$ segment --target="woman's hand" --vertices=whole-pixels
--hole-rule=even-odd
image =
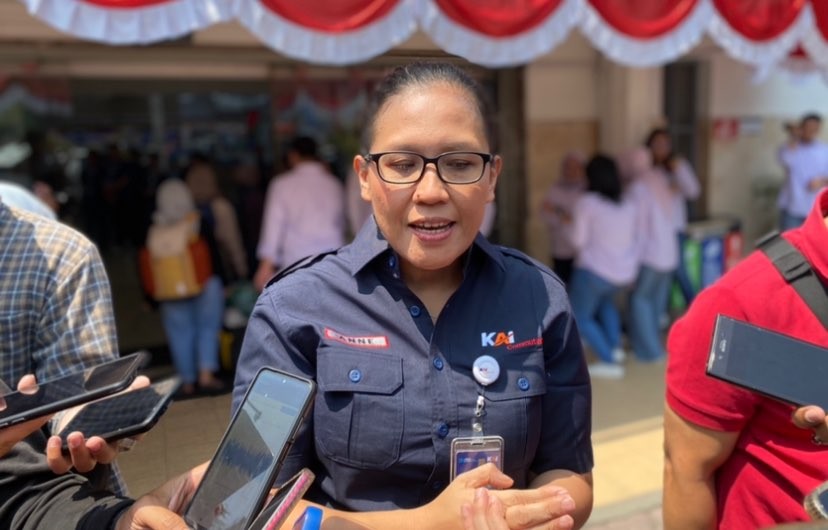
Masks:
[[[470,504],[468,503],[462,505],[461,510],[465,530],[510,530],[505,520],[505,508],[499,499],[494,495],[490,495],[486,488],[478,488],[475,492],[474,502]]]
[[[571,514],[575,511],[576,505],[573,499],[565,488],[551,484],[532,489],[520,490],[514,489],[489,493],[496,496],[505,507],[505,520],[510,530],[522,530],[526,529],[539,530],[568,530],[574,527],[574,520]]]

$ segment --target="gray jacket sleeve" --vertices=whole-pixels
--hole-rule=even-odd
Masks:
[[[107,530],[116,520],[118,515],[134,501],[94,488],[95,477],[69,473],[56,476],[49,468],[45,457],[46,437],[42,431],[37,431],[19,443],[4,457],[0,458],[0,528],[14,530],[61,529],[72,530]],[[102,474],[109,471],[101,469]]]

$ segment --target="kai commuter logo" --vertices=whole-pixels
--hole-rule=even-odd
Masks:
[[[512,330],[507,332],[485,332],[481,333],[481,345],[484,347],[495,347],[507,345],[511,345],[515,343],[514,333]]]

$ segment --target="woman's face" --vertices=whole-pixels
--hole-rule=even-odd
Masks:
[[[361,155],[354,159],[354,167],[360,177],[361,196],[371,203],[378,226],[402,261],[403,273],[438,271],[452,267],[471,245],[481,225],[486,203],[493,201],[495,186],[503,162],[496,156],[484,169],[483,177],[474,184],[446,184],[439,179],[434,164],[427,164],[422,179],[414,184],[389,184],[378,178],[376,162],[367,162]],[[451,151],[490,152],[482,118],[472,96],[462,89],[445,83],[407,88],[388,99],[375,118],[373,142],[368,152],[411,151],[430,158]]]
[[[665,134],[658,134],[653,139],[651,143],[651,151],[655,160],[660,161],[665,160],[670,155],[672,148],[671,140],[669,136]]]

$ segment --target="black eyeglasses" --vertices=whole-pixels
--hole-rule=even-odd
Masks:
[[[434,163],[439,178],[444,182],[450,184],[472,184],[480,180],[484,173],[486,165],[492,160],[493,155],[487,153],[469,152],[449,152],[441,154],[433,158],[429,158],[414,152],[399,151],[395,152],[369,153],[364,157],[367,161],[376,163],[379,177],[385,182],[393,184],[412,184],[418,182],[424,176],[426,164]]]

